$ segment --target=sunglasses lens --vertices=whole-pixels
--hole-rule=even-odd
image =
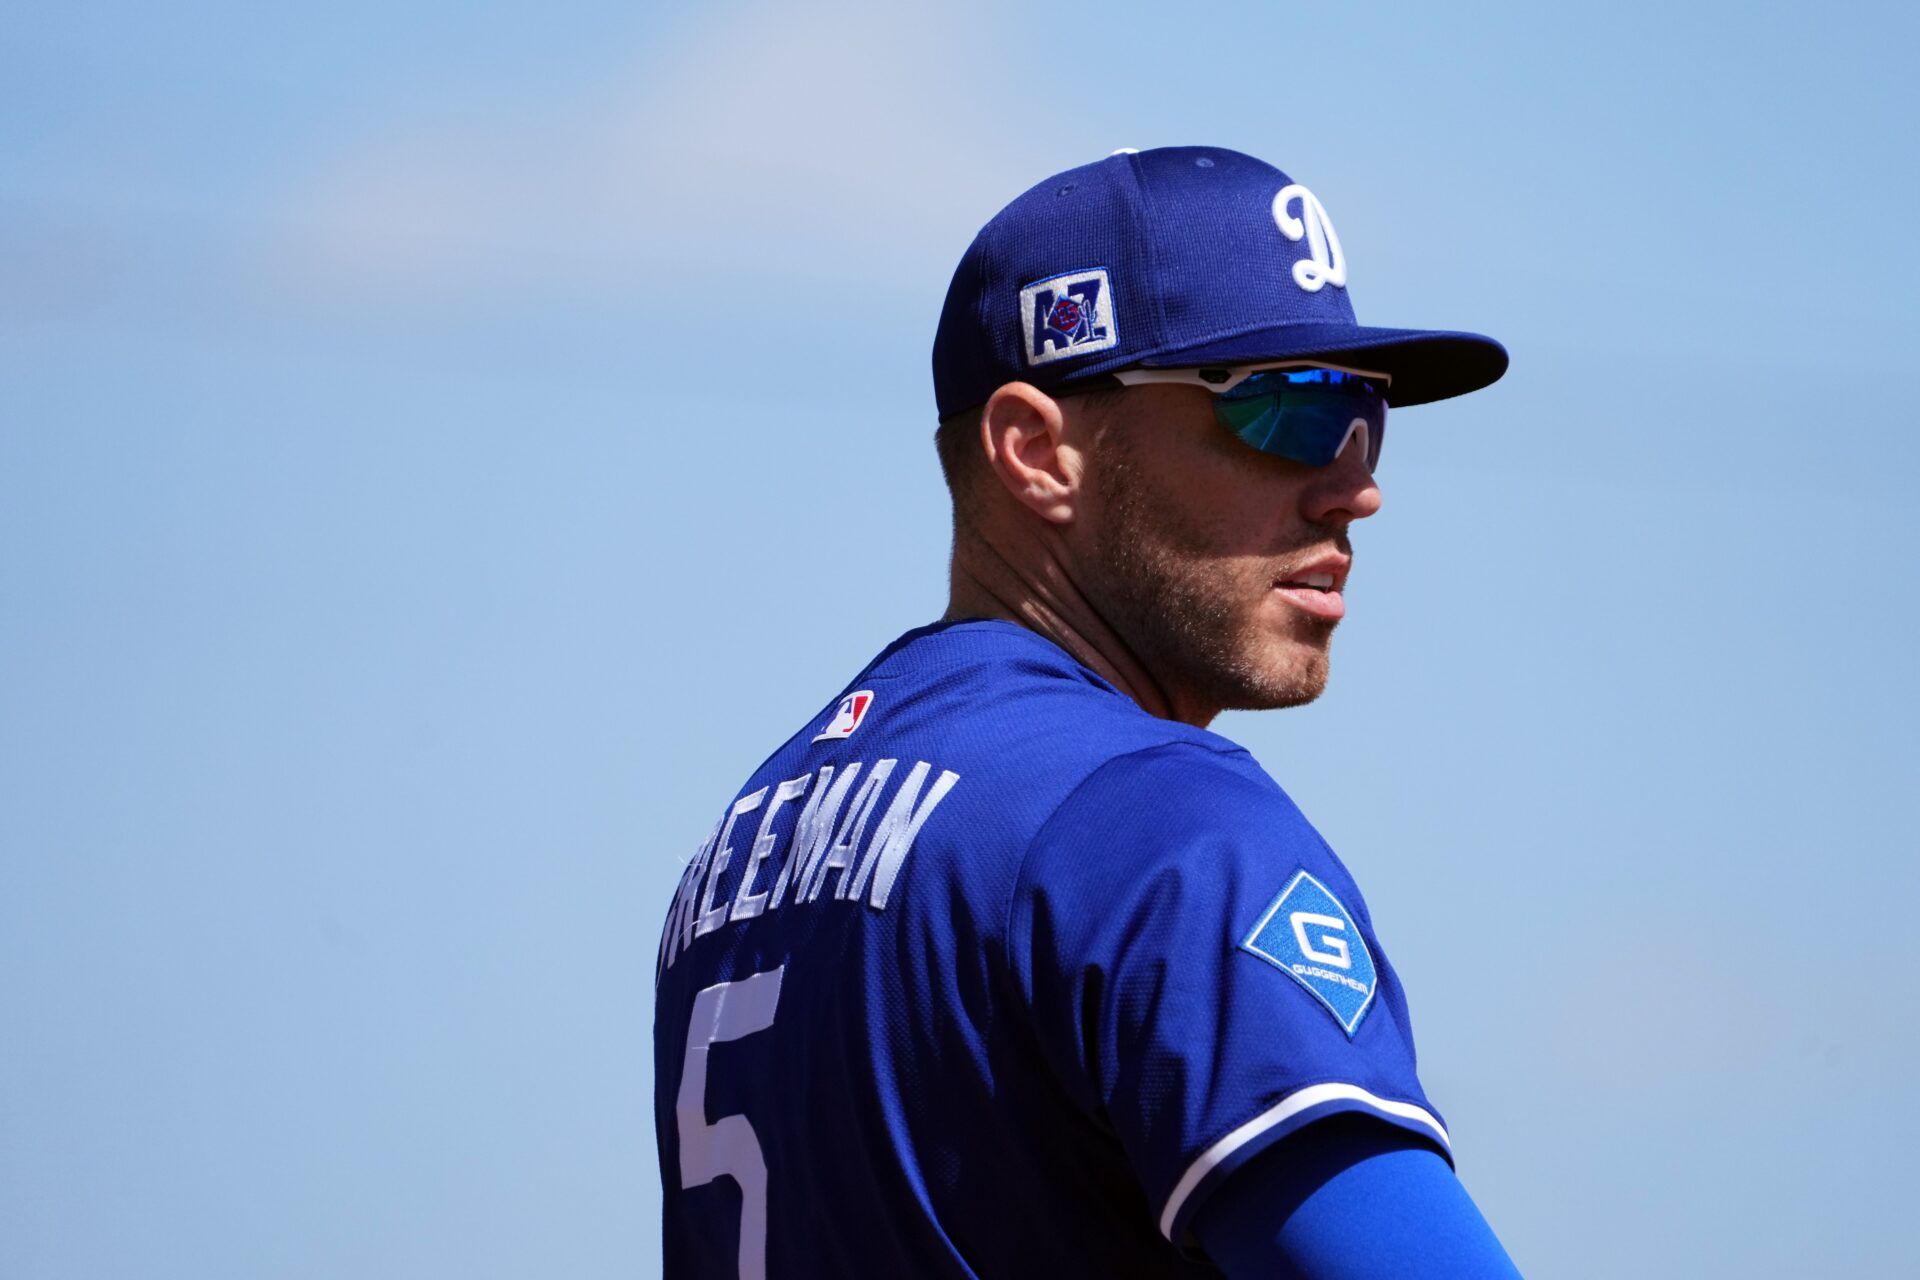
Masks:
[[[1364,432],[1368,471],[1377,467],[1385,427],[1386,407],[1384,388],[1374,381],[1357,375],[1326,369],[1294,369],[1257,372],[1229,391],[1214,395],[1213,406],[1217,419],[1244,442],[1264,452],[1317,467],[1332,463],[1356,432]]]

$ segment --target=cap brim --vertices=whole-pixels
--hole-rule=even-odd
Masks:
[[[1235,335],[1172,351],[1161,351],[1137,361],[1140,368],[1186,368],[1218,364],[1244,364],[1270,360],[1327,358],[1330,362],[1387,374],[1392,380],[1387,399],[1390,406],[1403,407],[1437,401],[1482,389],[1501,377],[1509,363],[1507,350],[1493,338],[1466,332],[1398,329],[1327,323],[1310,323],[1279,326]]]

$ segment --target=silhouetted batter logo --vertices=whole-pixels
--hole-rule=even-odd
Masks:
[[[873,691],[861,690],[847,695],[841,699],[833,716],[821,733],[812,738],[812,742],[849,737],[862,723],[873,701]]]

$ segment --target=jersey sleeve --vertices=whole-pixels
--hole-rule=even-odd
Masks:
[[[1519,1272],[1475,1203],[1449,1166],[1408,1132],[1351,1116],[1322,1124],[1249,1160],[1193,1217],[1193,1228],[1211,1261],[1229,1277],[1311,1276],[1318,1280],[1366,1280],[1387,1275],[1400,1280],[1519,1280]]]
[[[1244,753],[1177,741],[1112,759],[1081,783],[1037,832],[1020,871],[1008,917],[1009,960],[1042,1054],[1063,1086],[1094,1123],[1110,1127],[1144,1189],[1165,1237],[1185,1245],[1193,1212],[1234,1170],[1279,1139],[1329,1115],[1363,1111],[1419,1135],[1452,1160],[1446,1129],[1420,1087],[1404,1000],[1357,889],[1329,847],[1280,789]]]

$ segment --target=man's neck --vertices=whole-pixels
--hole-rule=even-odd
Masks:
[[[964,549],[957,547],[952,561],[949,602],[943,619],[993,618],[1017,623],[1053,641],[1155,716],[1205,727],[1220,709],[1185,705],[1155,678],[1145,664],[1089,603],[1057,560],[1051,556],[1040,557],[1037,570],[1022,570],[981,539]]]

